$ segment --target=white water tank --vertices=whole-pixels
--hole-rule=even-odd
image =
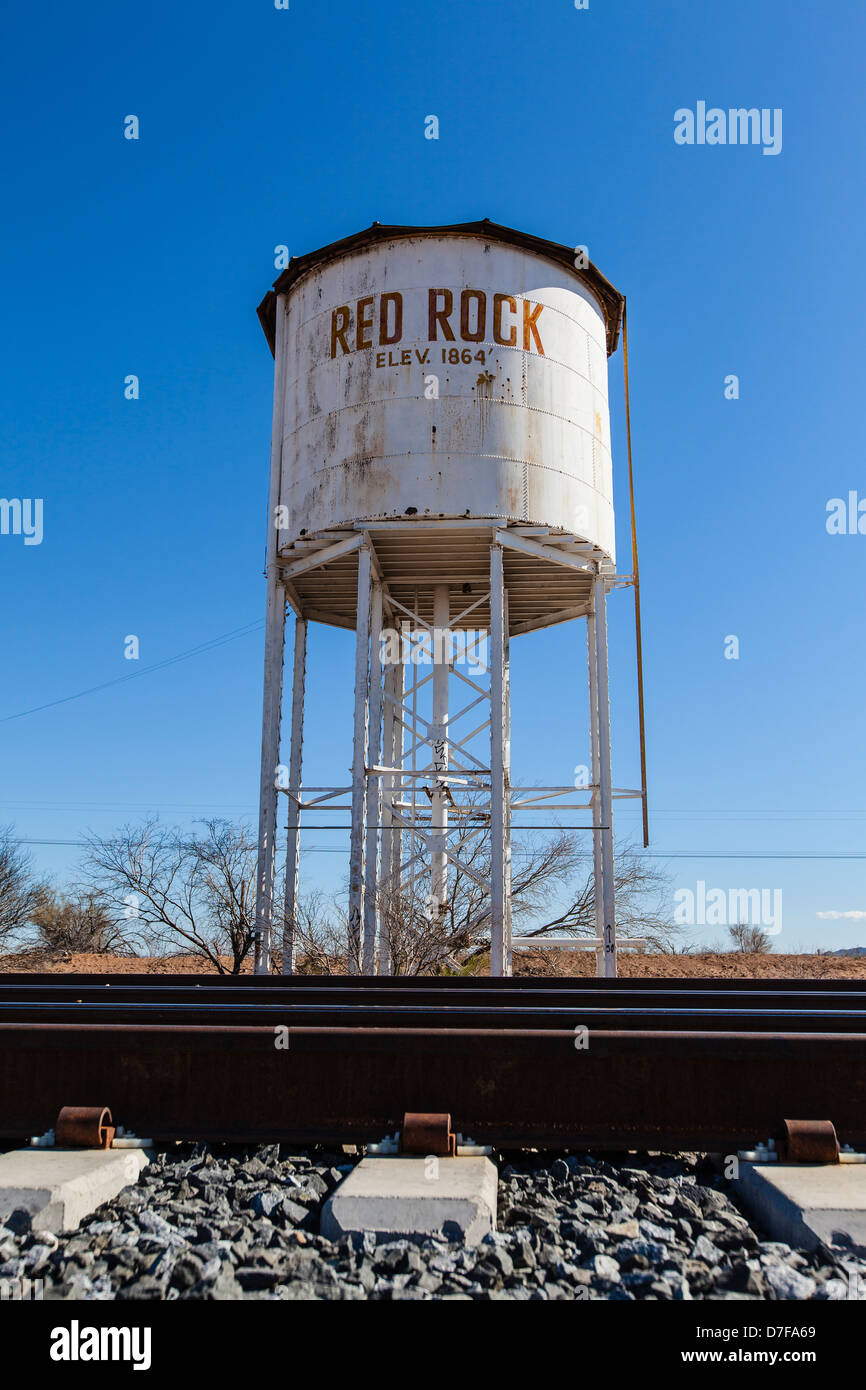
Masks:
[[[288,510],[290,534],[297,536],[368,521],[420,518],[484,518],[549,527],[575,534],[615,560],[607,358],[617,345],[623,299],[594,267],[575,269],[575,250],[484,221],[449,227],[415,228],[378,226],[292,261],[258,310],[273,350],[284,341],[286,360],[277,362],[278,389],[284,392],[279,504]],[[278,313],[287,316],[285,336],[275,331]]]

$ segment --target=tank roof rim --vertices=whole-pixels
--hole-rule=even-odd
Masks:
[[[590,289],[599,303],[605,319],[608,357],[617,349],[625,298],[590,261],[586,269],[578,269],[573,264],[574,248],[483,219],[479,221],[454,224],[416,226],[373,222],[368,228],[292,259],[260,303],[257,313],[272,353],[275,352],[276,324],[276,303],[279,295],[286,292],[306,274],[317,267],[385,241],[422,236],[470,236],[482,237],[513,245],[548,259],[567,269]]]

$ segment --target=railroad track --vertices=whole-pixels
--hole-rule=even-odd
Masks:
[[[327,1143],[377,1140],[399,1127],[404,1112],[449,1112],[456,1131],[503,1146],[714,1149],[730,1152],[776,1133],[785,1119],[830,1119],[843,1143],[866,1149],[866,982],[793,980],[401,979],[313,977],[111,976],[0,975],[0,1137],[19,1139],[49,1129],[62,1105],[106,1104],[124,1127],[157,1139],[289,1140]]]

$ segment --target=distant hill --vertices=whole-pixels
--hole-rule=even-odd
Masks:
[[[829,954],[839,956],[857,957],[866,956],[866,946],[857,946],[852,948],[840,949],[827,952],[823,952],[820,954]]]

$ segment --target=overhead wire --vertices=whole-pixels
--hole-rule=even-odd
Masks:
[[[249,634],[263,626],[263,619],[233,630],[158,662],[67,696],[61,697],[1,718],[0,722],[10,722],[73,701],[109,688],[159,671],[179,662],[219,647]]]

